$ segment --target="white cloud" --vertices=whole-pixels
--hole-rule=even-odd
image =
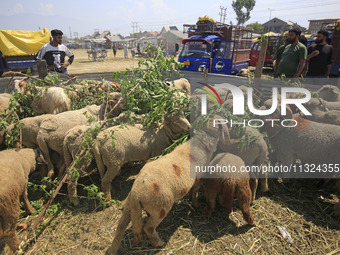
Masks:
[[[173,15],[176,15],[178,12],[174,9],[170,8],[168,5],[167,6],[163,0],[151,0],[151,8],[152,10],[154,15],[164,18],[165,17],[173,18]]]
[[[137,2],[139,1],[135,2],[136,6],[141,9],[145,9],[145,3],[143,2]]]
[[[41,3],[40,6],[39,10],[39,14],[43,15],[44,16],[54,16],[54,5],[52,4],[47,4]]]
[[[22,3],[16,3],[13,7],[11,11],[10,10],[10,14],[14,14],[21,13],[24,11],[24,8]]]

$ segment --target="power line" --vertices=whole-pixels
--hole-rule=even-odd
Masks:
[[[220,18],[220,22],[222,23],[225,23],[226,13],[227,7],[220,6],[220,14],[219,12]],[[222,22],[222,18],[223,18],[223,22]]]

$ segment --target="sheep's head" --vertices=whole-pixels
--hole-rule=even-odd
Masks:
[[[19,92],[26,94],[28,93],[27,88],[27,82],[23,80],[14,80],[14,86],[15,90],[17,90]]]
[[[312,98],[304,105],[308,111],[312,113],[312,114],[318,111],[325,112],[329,111],[328,109],[324,104],[324,100],[320,98]]]
[[[293,119],[293,113],[289,105],[286,105],[286,115],[282,115],[281,108],[281,104],[279,101],[278,104],[274,112],[270,114],[262,116],[258,116],[263,120],[269,120],[273,119],[280,120],[289,119]],[[263,110],[262,111],[271,109],[272,107],[273,102],[272,99],[269,99],[265,101],[263,106],[260,107],[259,110]],[[274,123],[274,126],[277,126],[277,123]],[[264,122],[267,124],[268,124],[266,121]],[[272,123],[271,120],[270,123]]]
[[[331,85],[325,85],[321,87],[317,92],[320,98],[322,98],[327,101],[337,101],[340,94],[340,91],[338,87]]]
[[[173,117],[170,117],[167,115],[164,116],[164,121],[163,119],[164,125],[170,126],[168,127],[175,133],[180,133],[189,131],[191,129],[191,125],[189,121],[185,118],[183,114],[179,114]]]

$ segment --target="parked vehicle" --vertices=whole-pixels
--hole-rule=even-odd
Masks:
[[[41,31],[27,31],[5,30],[0,30],[0,75],[4,72],[9,70],[24,71],[35,66],[36,64],[35,59],[36,55],[42,46],[50,41],[50,31],[45,28]]]
[[[244,68],[248,68],[249,59],[252,42],[252,29],[240,26],[233,26],[208,20],[200,20],[194,25],[184,25],[184,29],[188,31],[189,38],[182,41],[183,45],[179,56],[178,61],[184,63],[183,71],[193,71],[202,72],[207,69],[209,73],[219,73],[228,75],[237,73]]]
[[[279,39],[279,36],[269,36],[268,39],[268,43],[266,55],[264,65],[264,67],[273,67],[273,58],[274,50],[275,46]],[[250,55],[250,60],[249,65],[252,66],[256,66],[256,65],[258,61],[261,49],[261,46],[260,41],[257,41],[253,44]]]

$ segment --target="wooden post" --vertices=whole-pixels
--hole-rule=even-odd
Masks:
[[[44,60],[36,60],[37,66],[39,77],[40,79],[44,79],[48,74],[47,66],[46,65],[46,61]]]
[[[266,55],[268,43],[268,39],[263,39],[262,41],[261,50],[260,52],[258,61],[256,65],[256,68],[254,76],[255,80],[255,87],[258,88],[260,84],[259,79],[261,78],[263,70],[264,63]]]

